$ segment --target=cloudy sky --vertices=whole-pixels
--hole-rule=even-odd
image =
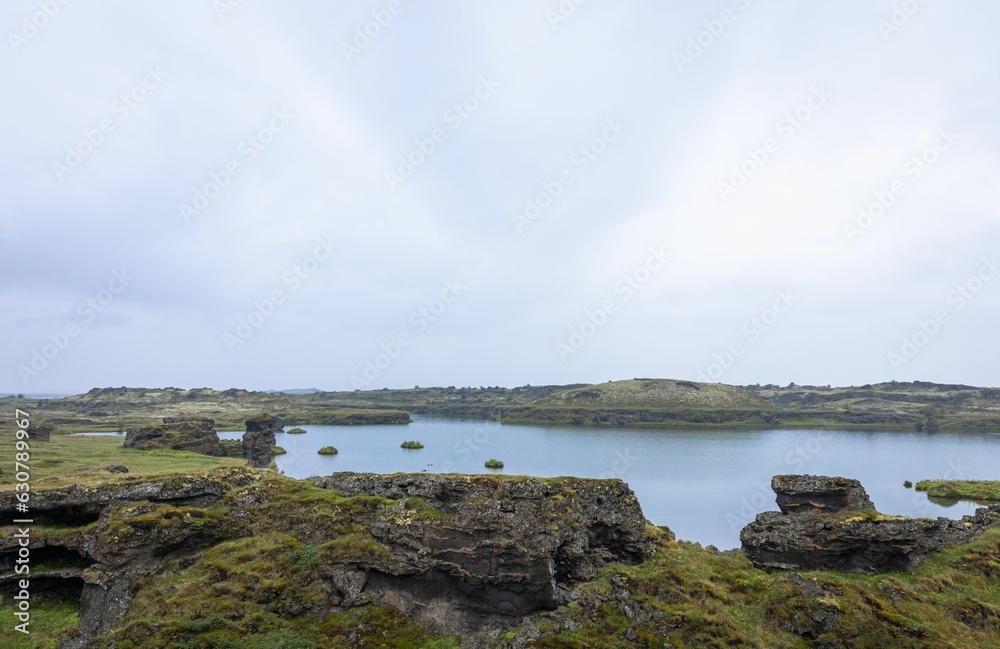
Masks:
[[[644,376],[750,383],[860,384],[893,379],[1000,385],[1000,226],[999,7],[995,2],[932,3],[849,0],[844,2],[591,0],[482,2],[209,0],[153,3],[8,0],[0,8],[0,143],[1,392],[80,392],[95,386],[352,389],[428,385],[507,385],[595,382]]]

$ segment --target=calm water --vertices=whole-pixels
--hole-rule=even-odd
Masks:
[[[415,416],[409,426],[305,426],[306,435],[277,434],[277,443],[289,452],[276,458],[277,467],[289,476],[300,478],[342,471],[375,472],[436,472],[487,473],[482,463],[493,457],[506,463],[501,473],[543,476],[617,477],[626,481],[637,494],[646,517],[656,524],[669,526],[681,538],[726,549],[739,546],[738,531],[760,511],[777,510],[769,483],[772,474],[803,473],[846,476],[861,480],[880,512],[892,515],[956,517],[974,512],[976,505],[961,503],[946,507],[929,502],[924,494],[903,488],[902,481],[937,478],[997,479],[1000,433],[976,434],[792,430],[655,430],[628,428],[578,428],[511,425]],[[404,440],[420,440],[426,448],[414,451],[398,448]],[[328,444],[339,448],[338,456],[321,456],[315,451]],[[219,437],[237,440],[243,432],[228,432]]]

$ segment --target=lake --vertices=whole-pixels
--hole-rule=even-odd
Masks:
[[[902,482],[926,479],[996,479],[1000,433],[939,433],[795,430],[662,430],[623,427],[605,428],[516,425],[416,416],[409,426],[303,426],[307,434],[277,434],[277,444],[289,452],[276,458],[277,468],[290,477],[302,478],[342,471],[386,473],[422,472],[490,473],[482,464],[493,457],[504,462],[503,474],[544,476],[617,477],[627,482],[637,495],[647,518],[656,524],[669,526],[679,538],[728,549],[739,546],[739,530],[763,510],[777,510],[769,484],[771,475],[793,473],[836,475],[860,479],[880,512],[897,515],[958,518],[975,512],[976,504],[958,503],[947,507],[928,501],[925,494],[906,489]],[[400,449],[401,442],[416,439],[426,446],[419,450]],[[337,456],[319,456],[317,449],[332,445],[340,451]],[[241,431],[219,433],[223,439],[240,439]]]

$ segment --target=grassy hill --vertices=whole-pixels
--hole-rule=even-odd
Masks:
[[[549,405],[561,407],[640,408],[700,408],[723,409],[772,409],[772,404],[743,388],[720,384],[711,384],[665,379],[634,379],[592,385],[581,388],[561,390],[535,402],[535,405]]]

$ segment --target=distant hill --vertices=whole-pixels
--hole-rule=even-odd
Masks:
[[[724,409],[768,409],[772,406],[764,399],[743,388],[729,385],[700,383],[667,379],[634,379],[632,380],[616,381],[556,392],[534,403],[539,406],[544,405],[567,407],[606,408],[701,408]]]
[[[316,388],[303,388],[301,389],[293,389],[271,390],[265,391],[268,393],[291,394],[306,395],[315,394],[321,391]]]

